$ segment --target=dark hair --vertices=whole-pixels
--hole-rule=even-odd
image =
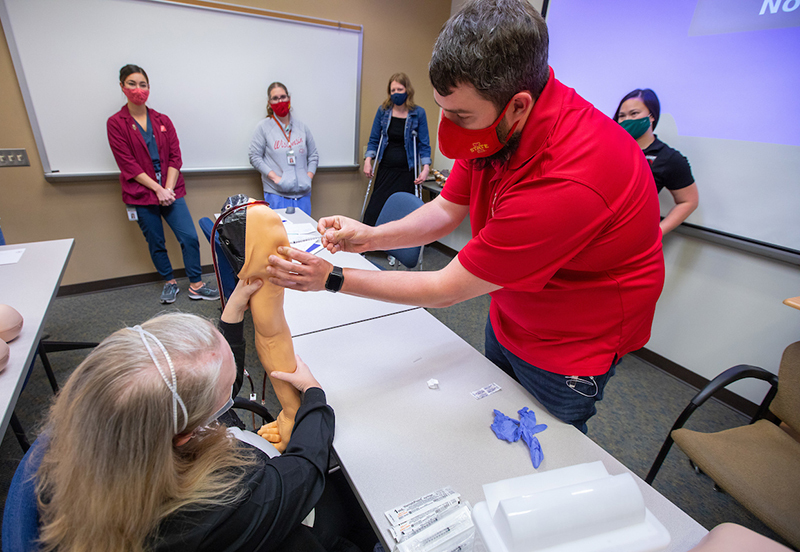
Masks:
[[[650,112],[654,119],[653,124],[653,129],[655,129],[658,123],[660,116],[660,103],[656,94],[653,90],[648,88],[649,89],[636,89],[624,96],[620,102],[614,115],[614,120],[618,122],[619,118],[619,114],[623,103],[628,100],[634,98],[639,98],[643,102]]]
[[[429,69],[430,82],[441,96],[449,95],[455,87],[463,83],[472,84],[480,94],[502,110],[515,94],[527,90],[533,95],[534,99],[538,98],[549,78],[548,55],[549,38],[546,22],[527,0],[472,0],[446,22],[436,41]]]
[[[270,95],[272,90],[279,87],[283,89],[289,97],[290,95],[287,88],[283,83],[277,81],[272,83],[268,86],[267,95],[267,117],[273,117],[274,113],[270,105],[269,100]]]
[[[125,79],[132,74],[137,73],[141,73],[145,78],[149,86],[149,79],[146,72],[140,66],[133,64],[127,64],[121,68],[119,73],[120,83],[124,83]]]
[[[405,87],[407,95],[407,98],[405,104],[408,109],[412,110],[416,107],[413,100],[414,98],[414,90],[409,78],[404,72],[398,72],[391,76],[387,85],[387,90],[388,98],[381,106],[386,110],[391,109],[394,105],[391,99],[391,82],[397,82]]]

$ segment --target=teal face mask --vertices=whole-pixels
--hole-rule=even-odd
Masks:
[[[635,139],[637,139],[647,131],[651,122],[649,116],[638,119],[626,119],[619,124]]]

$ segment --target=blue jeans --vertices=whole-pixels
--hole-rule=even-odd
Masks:
[[[288,198],[275,194],[264,192],[264,198],[269,204],[272,209],[282,209],[292,206],[304,212],[311,217],[311,193],[296,199]]]
[[[166,248],[162,217],[169,225],[180,244],[186,272],[191,283],[201,282],[201,266],[199,244],[194,224],[184,198],[179,198],[171,206],[149,205],[135,205],[138,223],[147,241],[151,257],[156,269],[164,280],[170,280],[174,278],[173,271]]]
[[[546,371],[530,364],[513,354],[498,341],[491,325],[491,321],[488,317],[485,332],[485,356],[525,388],[555,417],[574,426],[586,435],[588,430],[586,422],[596,413],[595,403],[603,398],[604,387],[615,372],[616,360],[607,373],[596,376],[568,376]]]

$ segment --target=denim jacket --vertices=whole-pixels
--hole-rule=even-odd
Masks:
[[[421,171],[423,165],[431,165],[431,150],[430,146],[427,121],[425,111],[422,107],[416,106],[413,110],[409,110],[405,125],[404,134],[405,148],[410,171],[415,168],[414,155],[413,132],[416,131],[416,152],[419,159],[417,171]],[[365,157],[375,159],[377,153],[377,161],[380,161],[388,143],[388,128],[391,121],[392,109],[386,109],[379,107],[374,120]],[[377,150],[380,142],[380,151]]]

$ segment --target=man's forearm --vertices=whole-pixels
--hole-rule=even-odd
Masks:
[[[371,250],[387,250],[428,244],[452,232],[461,222],[467,214],[468,208],[448,202],[440,197],[430,202],[425,204],[402,219],[376,227],[372,233],[369,244]]]
[[[340,292],[387,302],[434,308],[443,308],[500,289],[500,287],[475,277],[462,266],[457,257],[442,270],[417,272],[405,271],[369,271],[344,268],[344,282]]]

